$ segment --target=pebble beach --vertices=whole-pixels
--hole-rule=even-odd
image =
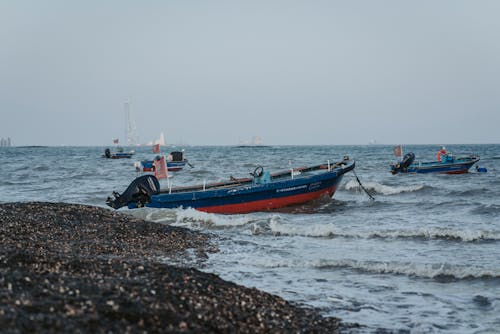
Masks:
[[[348,326],[335,317],[323,317],[317,309],[291,303],[277,296],[252,288],[241,286],[183,264],[182,258],[192,253],[201,264],[209,252],[217,252],[217,246],[211,240],[210,234],[149,222],[114,211],[94,206],[40,202],[0,203],[0,327],[4,332],[15,333],[29,332],[130,333],[182,332],[188,333],[339,333]],[[180,265],[169,265],[165,259],[175,262]]]

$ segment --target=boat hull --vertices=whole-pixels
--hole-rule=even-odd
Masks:
[[[114,159],[122,159],[126,158],[130,159],[133,155],[133,153],[112,153],[108,155],[102,155],[103,158]]]
[[[280,198],[273,198],[272,200],[266,199],[249,202],[245,203],[227,204],[213,206],[199,207],[197,210],[209,213],[216,213],[233,214],[254,212],[261,211],[267,211],[293,205],[310,202],[323,196],[332,197],[336,190],[336,186],[333,186],[328,189],[301,194],[288,196]]]
[[[116,154],[112,154],[110,158],[113,159],[121,159],[126,158],[130,159],[131,158],[133,154],[127,153],[114,153]]]
[[[260,185],[254,184],[243,187],[235,188],[200,191],[176,194],[165,194],[153,195],[150,202],[146,204],[147,207],[162,208],[175,208],[180,207],[187,208],[191,208],[210,213],[224,213],[228,214],[243,213],[258,211],[266,211],[290,205],[305,203],[316,199],[322,196],[333,196],[343,176],[333,172],[329,172],[321,175],[270,183]]]
[[[168,161],[167,164],[167,170],[173,172],[182,170],[184,168],[188,161],[186,158],[185,160],[181,161]],[[151,160],[143,160],[145,161],[141,161],[141,163],[143,167],[143,171],[146,172],[150,172],[154,171],[153,161]]]

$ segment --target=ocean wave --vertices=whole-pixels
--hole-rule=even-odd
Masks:
[[[289,236],[317,237],[330,238],[338,237],[368,239],[376,238],[387,239],[405,238],[414,239],[441,239],[467,242],[490,241],[500,240],[500,231],[472,230],[460,230],[445,228],[421,228],[413,230],[398,230],[364,231],[348,231],[340,229],[333,224],[319,224],[297,225],[285,224],[276,220],[269,223],[270,232],[276,235]]]
[[[205,176],[212,175],[213,173],[211,171],[203,169],[198,169],[194,170],[194,168],[191,172],[190,170],[190,174],[192,174],[192,176],[197,178]]]
[[[337,260],[323,259],[307,261],[305,262],[299,259],[288,261],[277,261],[274,259],[263,259],[257,261],[253,261],[252,265],[274,268],[284,267],[293,268],[308,267],[321,270],[342,269],[348,269],[357,271],[363,273],[381,275],[387,274],[394,275],[408,276],[434,280],[445,283],[460,280],[500,279],[500,268],[484,268],[473,266],[457,265],[445,263],[434,264],[403,262],[360,261],[349,259],[341,259]]]
[[[186,209],[175,209],[176,218],[175,225],[184,226],[197,229],[216,228],[228,228],[244,226],[252,223],[256,221],[255,217],[251,215],[221,215],[203,212],[190,208]]]
[[[369,238],[397,238],[432,239],[441,239],[467,242],[490,241],[500,240],[500,232],[496,231],[474,230],[460,230],[445,228],[421,228],[414,230],[374,231],[365,233],[360,235],[360,237]]]
[[[389,262],[366,261],[346,260],[321,260],[310,264],[314,267],[319,269],[340,268],[347,268],[374,274],[386,274],[401,275],[432,279],[444,282],[449,282],[457,280],[478,279],[500,279],[500,269],[490,269],[473,266],[469,266],[453,265],[445,263],[439,264],[432,264]]]
[[[33,167],[32,166],[32,170],[37,172],[44,171],[49,171],[51,169],[50,166],[46,165],[38,165]]]
[[[142,208],[130,210],[126,209],[125,212],[137,218],[157,223],[179,226],[197,230],[209,230],[235,228],[241,228],[248,233],[257,235],[262,234],[271,234],[269,226],[273,223],[275,224],[280,222],[284,219],[278,214],[270,215],[223,215],[203,212],[190,208],[161,209],[151,208]]]
[[[0,181],[0,186],[17,186],[30,184],[34,183],[28,179],[24,178],[25,179],[20,179],[19,181],[15,180],[6,180]]]
[[[456,197],[461,196],[467,197],[484,195],[488,193],[491,190],[487,188],[477,188],[475,189],[459,190],[455,190],[450,192],[449,195],[450,196]]]
[[[422,185],[398,186],[389,186],[376,182],[372,182],[364,182],[363,185],[366,190],[372,193],[376,193],[384,195],[393,195],[402,193],[413,192],[419,191],[427,188],[431,188],[430,186]],[[355,191],[361,191],[361,188],[358,182],[354,180],[350,180],[350,181],[346,183],[345,188],[346,190]]]
[[[269,227],[272,233],[276,235],[291,236],[319,237],[329,237],[340,236],[336,227],[332,224],[316,224],[298,225],[284,224],[277,220],[270,220]]]
[[[471,213],[481,215],[496,215],[500,213],[500,205],[492,204],[490,205],[481,205],[471,210]]]

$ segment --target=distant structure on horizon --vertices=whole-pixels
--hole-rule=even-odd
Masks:
[[[11,147],[11,139],[10,137],[4,138],[2,137],[0,140],[0,147]]]
[[[239,146],[241,147],[250,146],[257,147],[264,146],[263,143],[263,142],[260,136],[253,136],[251,140],[252,141],[245,140],[247,141],[242,141],[240,140]]]
[[[124,104],[125,113],[127,125],[126,130],[126,135],[127,145],[130,146],[136,146],[140,143],[139,142],[135,120],[131,111],[130,104],[131,104],[129,100],[127,100]]]

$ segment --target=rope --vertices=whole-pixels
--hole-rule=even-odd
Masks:
[[[362,184],[360,180],[354,170],[353,168],[353,174],[354,174],[356,179],[359,184],[361,189],[367,194],[372,201],[376,200],[375,199],[365,188]]]

